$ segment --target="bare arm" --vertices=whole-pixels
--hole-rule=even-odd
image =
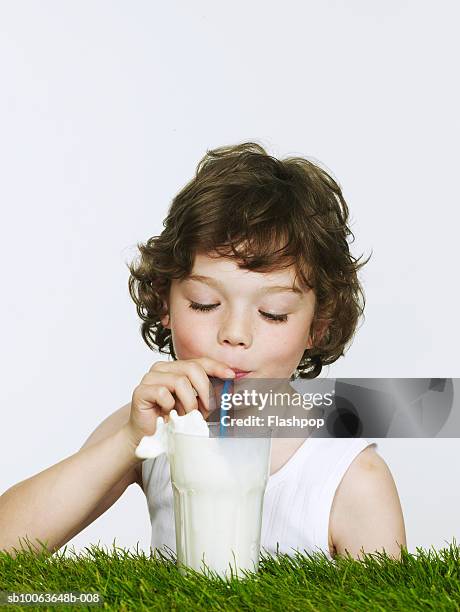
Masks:
[[[95,511],[103,512],[117,499],[131,482],[135,482],[135,469],[140,460],[134,454],[135,445],[125,424],[114,431],[112,425],[110,434],[103,437],[99,434],[96,441],[87,442],[78,452],[34,476],[16,484],[0,496],[0,550],[6,550],[14,555],[13,547],[21,549],[19,538],[27,537],[38,552],[41,548],[36,539],[46,542],[47,548],[50,552],[55,552],[97,517]]]
[[[393,477],[385,461],[375,451],[372,447],[367,447],[355,459],[346,473],[337,491],[331,512],[331,519],[334,525],[334,544],[338,554],[345,556],[347,552],[356,559],[362,559],[362,552],[371,553],[384,550],[389,556],[400,560],[401,554],[400,546],[407,547],[404,519],[399,497]]]
[[[156,421],[159,415],[166,416],[175,406],[181,414],[199,408],[209,415],[211,385],[208,375],[227,378],[235,375],[226,365],[210,358],[205,357],[197,359],[178,360],[173,363],[156,362],[134,390],[131,402],[103,421],[78,452],[64,460],[32,477],[13,486],[0,496],[0,550],[5,550],[14,555],[13,547],[18,549],[25,548],[19,538],[27,538],[33,548],[40,552],[41,546],[37,540],[45,543],[48,551],[53,553],[109,508],[130,484],[141,480],[140,467],[142,460],[136,457],[135,449],[143,436],[154,434],[156,427]]]

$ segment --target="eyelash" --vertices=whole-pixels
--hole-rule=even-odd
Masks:
[[[278,315],[274,315],[269,313],[265,313],[261,311],[259,311],[263,317],[267,318],[270,322],[279,323],[283,323],[287,322],[288,318],[288,314]],[[214,309],[219,304],[210,304],[212,305],[201,304],[194,302],[190,302],[189,307],[190,308],[197,311],[208,312]]]

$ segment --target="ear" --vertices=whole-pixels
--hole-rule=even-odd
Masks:
[[[316,342],[320,341],[327,330],[328,326],[327,321],[318,321],[314,326],[314,330],[310,333],[309,338],[307,342],[306,348],[308,349],[313,348],[314,343],[312,338],[314,338]]]
[[[164,309],[165,307],[167,311],[167,314],[163,315],[160,321],[164,328],[166,328],[170,329],[170,324],[169,305],[169,301],[165,300],[163,302]]]

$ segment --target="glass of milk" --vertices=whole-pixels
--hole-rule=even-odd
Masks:
[[[174,503],[177,563],[182,574],[186,574],[185,565],[199,571],[212,570],[222,576],[241,575],[240,570],[257,571],[259,562],[261,526],[264,494],[270,471],[271,429],[260,430],[260,437],[242,437],[218,436],[219,423],[209,423],[210,437],[175,432],[171,433],[168,452]]]

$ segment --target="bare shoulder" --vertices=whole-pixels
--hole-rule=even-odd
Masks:
[[[119,430],[128,421],[131,407],[130,401],[129,403],[116,410],[101,422],[85,441],[81,448],[89,446],[109,436]],[[128,484],[137,483],[142,488],[142,462],[140,462],[127,474],[126,479]]]
[[[345,554],[346,549],[354,558],[359,558],[361,548],[367,552],[385,549],[388,554],[399,555],[398,544],[406,545],[405,529],[401,505],[395,483],[391,472],[385,461],[371,445],[360,452],[350,465],[336,491],[332,505],[329,526],[329,542],[335,553]]]
[[[379,463],[380,457],[372,446],[368,446],[359,453],[352,462],[339,484],[335,493],[331,509],[329,521],[328,539],[329,549],[332,557],[337,553],[337,545],[340,533],[343,528],[343,523],[346,517],[347,508],[349,504],[349,498],[353,496],[354,485],[359,479],[359,472],[364,469],[371,469],[371,465],[375,465]]]

